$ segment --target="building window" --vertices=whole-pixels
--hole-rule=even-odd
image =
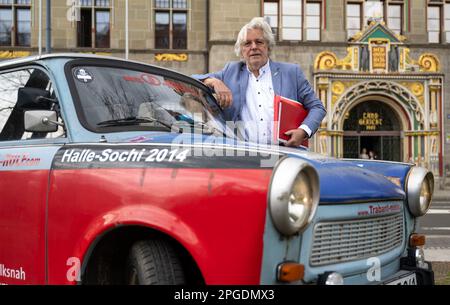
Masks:
[[[387,24],[388,28],[392,30],[395,33],[400,35],[402,32],[402,5],[400,4],[391,4],[393,5],[388,5],[387,16]]]
[[[110,48],[110,31],[111,11],[110,0],[80,0],[80,19],[77,25],[77,47],[100,48]]]
[[[278,33],[278,25],[279,27],[278,21],[279,9],[279,5],[278,1],[265,1],[264,4],[263,13],[265,20],[269,23],[276,38],[277,41],[279,36]]]
[[[319,3],[307,3],[306,6],[306,40],[311,41],[320,41],[320,36],[321,14],[321,4]]]
[[[362,27],[361,16],[361,4],[355,3],[348,3],[346,12],[347,14],[346,20],[347,36],[349,38],[351,37],[362,30],[361,25]]]
[[[450,0],[428,0],[427,13],[427,20],[428,42],[431,43],[438,43],[442,42],[446,43],[450,43]]]
[[[387,1],[381,0],[353,0],[347,1],[346,12],[346,28],[348,37],[352,36],[363,29],[365,26],[369,25],[371,21],[376,20],[374,21],[383,20],[393,32],[397,34],[402,34],[403,28],[403,11],[404,9],[403,0],[391,0]]]
[[[155,49],[187,49],[187,34],[188,4],[188,0],[154,0],[155,16]]]
[[[282,20],[281,40],[302,40],[302,5],[301,1],[291,0],[282,0],[282,15],[281,22]]]
[[[266,20],[271,26],[274,33],[278,40],[299,41],[319,41],[321,37],[322,1],[282,0],[265,0],[263,4],[263,15]]]
[[[444,25],[445,39],[446,43],[450,43],[450,3],[445,3],[444,6]]]
[[[383,2],[384,1],[376,0],[368,0],[364,2],[364,25],[368,25],[372,19],[379,20],[383,20],[384,15]]]
[[[440,41],[440,25],[441,21],[440,16],[441,12],[440,6],[428,6],[427,15],[428,21],[427,19],[428,40],[429,43],[439,43]]]
[[[0,46],[31,46],[31,0],[0,0]]]

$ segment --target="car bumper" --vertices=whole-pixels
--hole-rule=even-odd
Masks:
[[[425,266],[423,267],[412,266],[402,261],[400,271],[393,275],[389,279],[385,279],[381,284],[390,285],[434,285],[434,273],[432,269],[432,263],[427,261],[425,262]]]
[[[343,278],[344,285],[434,285],[434,273],[432,269],[432,265],[430,262],[426,262],[426,268],[420,268],[416,266],[410,266],[402,264],[399,270],[387,277],[381,279],[381,281],[374,280],[370,280],[367,273],[363,273],[346,277]],[[322,274],[321,274],[316,284],[320,285],[326,282],[322,279],[321,281]]]

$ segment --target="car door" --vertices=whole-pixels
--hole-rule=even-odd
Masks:
[[[0,284],[45,284],[46,270],[46,214],[47,192],[51,163],[65,136],[63,131],[48,134],[42,133],[29,133],[24,130],[24,112],[30,109],[48,110],[52,103],[47,99],[42,101],[36,96],[39,92],[48,91],[49,95],[53,92],[52,85],[46,73],[41,69],[34,67],[30,67],[0,73],[0,244]]]

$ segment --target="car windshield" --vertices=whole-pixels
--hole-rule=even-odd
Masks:
[[[199,130],[203,133],[221,136],[232,136],[232,132],[228,132],[221,110],[211,95],[201,88],[179,78],[173,78],[163,75],[116,67],[96,66],[73,66],[71,75],[75,89],[77,112],[84,125],[89,129],[96,132],[111,132],[137,130],[152,130],[178,132],[191,132]]]

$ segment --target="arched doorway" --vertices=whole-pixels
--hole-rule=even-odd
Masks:
[[[378,100],[368,100],[358,104],[352,108],[345,114],[343,127],[344,133],[343,141],[344,149],[343,148],[344,158],[359,158],[362,150],[371,151],[374,153],[376,159],[394,161],[403,161],[402,144],[401,133],[403,129],[401,122],[395,110],[386,103]]]

